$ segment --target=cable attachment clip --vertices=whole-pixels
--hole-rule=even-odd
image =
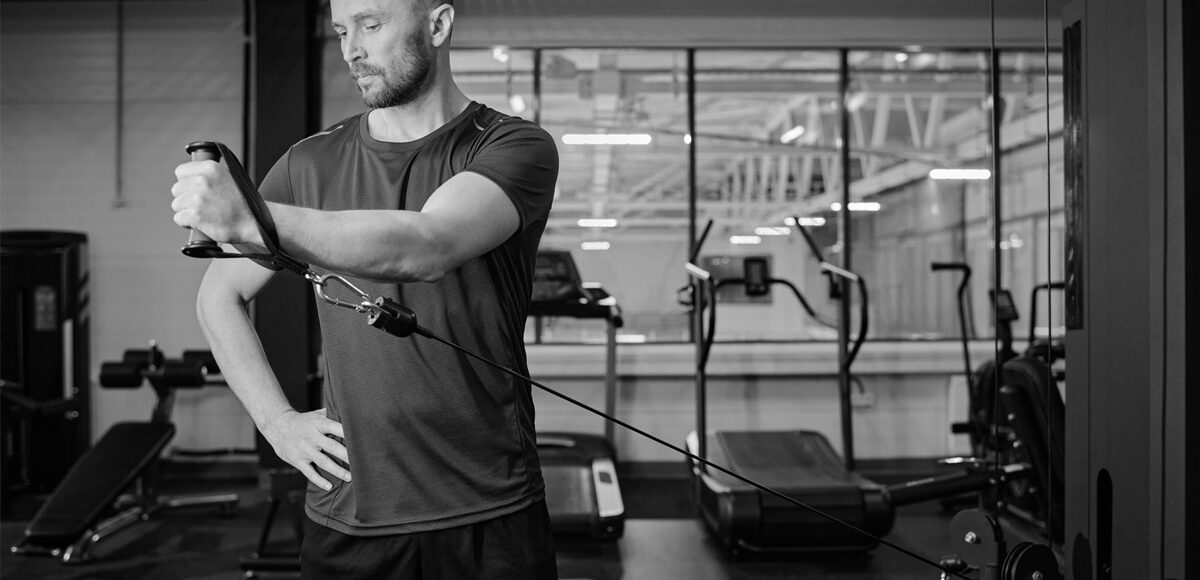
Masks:
[[[370,296],[343,277],[333,274],[319,275],[309,270],[304,277],[313,285],[314,290],[321,299],[330,304],[341,307],[352,309],[358,312],[373,312],[375,308],[371,300]],[[362,300],[358,302],[349,302],[327,294],[323,291],[329,281],[335,281],[352,291]]]
[[[412,311],[385,297],[379,297],[374,302],[367,322],[373,327],[381,329],[394,336],[401,337],[406,337],[415,332],[423,336],[428,336],[425,330],[418,325],[416,317]]]

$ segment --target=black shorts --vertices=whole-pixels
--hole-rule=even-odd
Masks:
[[[479,523],[442,530],[396,535],[368,537],[350,536],[317,524],[306,516],[301,553],[301,575],[304,580],[332,579],[345,580],[361,578],[407,580],[479,579],[484,580],[558,580],[553,539],[546,503],[539,501],[517,512]]]

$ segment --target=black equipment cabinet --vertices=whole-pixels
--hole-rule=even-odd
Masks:
[[[5,503],[18,491],[44,492],[52,490],[89,445],[90,431],[89,393],[90,351],[87,235],[82,233],[55,231],[0,231],[0,378],[4,381],[2,413],[2,475]]]

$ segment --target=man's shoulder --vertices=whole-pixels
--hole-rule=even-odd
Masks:
[[[515,134],[530,137],[550,139],[549,134],[539,125],[516,115],[509,115],[491,108],[485,105],[481,105],[474,119],[477,128],[494,137],[507,137]]]
[[[305,150],[310,151],[337,144],[352,136],[357,129],[360,116],[364,113],[358,113],[334,123],[322,130],[303,139],[292,146],[293,151],[298,150]]]

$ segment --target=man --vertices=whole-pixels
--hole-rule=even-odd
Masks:
[[[536,451],[531,387],[430,340],[394,337],[366,326],[364,315],[318,302],[326,367],[323,410],[303,413],[291,409],[268,365],[244,307],[275,273],[248,260],[215,260],[204,276],[196,303],[200,324],[230,385],[275,451],[309,480],[301,569],[305,578],[556,578],[554,551]],[[260,185],[285,252],[315,268],[345,275],[372,297],[385,296],[412,309],[424,328],[511,367],[526,371],[523,332],[537,247],[549,212],[559,162],[552,138],[534,124],[502,115],[467,98],[450,77],[449,45],[455,13],[452,4],[426,0],[332,0],[332,20],[345,60],[370,112],[347,119],[292,146]],[[224,168],[210,161],[180,164],[172,191],[175,222],[246,250],[264,244],[254,221]]]

